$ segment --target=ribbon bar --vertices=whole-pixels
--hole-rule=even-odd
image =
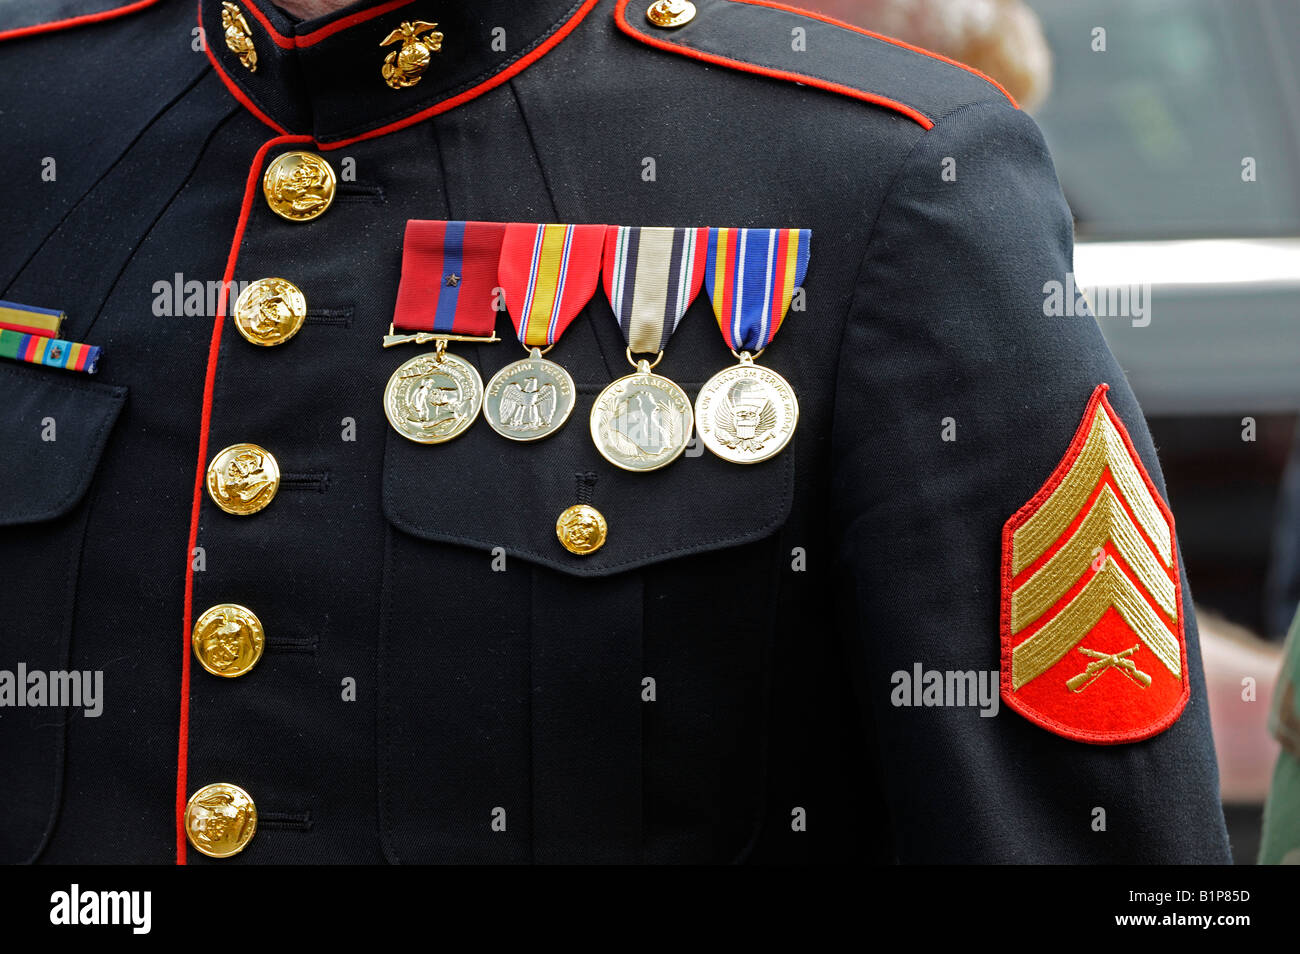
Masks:
[[[99,347],[53,338],[29,334],[7,328],[0,328],[0,357],[8,358],[42,366],[59,368],[92,374],[96,372],[101,349]]]
[[[790,306],[795,288],[802,284],[809,259],[810,230],[775,229],[713,228],[709,232],[705,282],[721,332],[727,345],[734,351],[758,352],[773,340]]]
[[[702,228],[634,227],[610,226],[606,232],[603,274],[604,288],[630,351],[634,353],[655,353],[663,351],[691,302],[698,293],[705,274],[705,255],[708,229]]]
[[[497,267],[506,226],[496,222],[408,220],[405,233],[401,278],[393,322],[394,329],[426,333],[425,341],[440,337],[448,340],[496,340],[494,329],[496,319]],[[402,336],[390,335],[385,344],[397,343]]]
[[[58,338],[65,316],[61,311],[31,306],[0,300],[0,328],[48,338]]]
[[[601,252],[605,230],[604,225],[580,225],[511,223],[507,225],[497,276],[519,341],[528,347],[547,347],[554,344],[594,294],[600,275]]]

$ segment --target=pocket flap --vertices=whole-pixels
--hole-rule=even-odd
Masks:
[[[444,444],[425,445],[412,442],[389,430],[384,456],[383,511],[392,525],[418,538],[502,552],[577,576],[599,577],[677,557],[740,545],[766,537],[783,524],[791,509],[794,481],[794,456],[790,447],[772,459],[752,466],[729,463],[698,447],[662,469],[644,473],[627,472],[608,463],[593,446],[587,418],[596,395],[581,387],[573,418],[558,432],[536,443],[517,443],[498,435],[481,419],[464,434]],[[570,554],[557,538],[556,521],[565,509],[578,502],[591,504],[606,518],[607,540],[599,550],[584,556]]]
[[[83,498],[91,482],[113,426],[125,402],[128,389],[85,380],[63,371],[30,368],[8,362],[0,362],[0,470],[0,526],[39,522],[59,517],[69,512]]]

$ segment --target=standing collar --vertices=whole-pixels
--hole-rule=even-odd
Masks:
[[[231,93],[268,125],[282,133],[310,134],[322,148],[335,148],[395,130],[450,109],[506,81],[556,46],[594,6],[598,0],[362,0],[324,17],[297,22],[266,0],[199,0],[199,21],[206,38],[207,54]],[[390,63],[389,74],[400,88],[393,88],[383,75],[386,58],[405,51],[407,55]],[[404,24],[416,25],[414,40],[404,41],[400,35]],[[441,34],[441,49],[434,53],[435,31]],[[223,26],[223,6],[229,13]]]

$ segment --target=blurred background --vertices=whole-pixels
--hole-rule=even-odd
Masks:
[[[1198,613],[1225,807],[1235,860],[1250,865],[1258,855],[1261,814],[1278,749],[1266,726],[1284,635],[1300,599],[1300,239],[1300,83],[1293,59],[1300,46],[1300,3],[1295,0],[801,0],[805,7],[967,62],[997,79],[1036,117],[1048,141],[1076,224],[1076,278],[1081,289],[1151,284],[1150,322],[1103,316],[1097,321],[1141,402],[1158,448]]]

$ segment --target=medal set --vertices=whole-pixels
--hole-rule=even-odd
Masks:
[[[494,431],[513,441],[541,440],[563,426],[577,405],[574,380],[561,366],[545,357],[602,283],[635,371],[610,383],[595,400],[590,417],[591,436],[598,451],[613,465],[634,472],[656,470],[681,457],[695,431],[709,451],[733,463],[756,463],[774,456],[789,443],[798,419],[798,402],[786,379],[754,362],[775,336],[807,269],[810,232],[795,229],[671,228],[411,220],[407,225],[401,284],[393,325],[383,344],[434,343],[437,349],[404,362],[393,374],[383,395],[386,415],[396,431],[414,442],[441,443],[464,433],[481,412]],[[708,290],[722,337],[739,362],[711,377],[693,403],[681,387],[654,371],[682,317],[703,284]],[[447,351],[448,342],[495,342],[495,313],[506,309],[527,356],[500,369],[485,386],[472,364]]]

